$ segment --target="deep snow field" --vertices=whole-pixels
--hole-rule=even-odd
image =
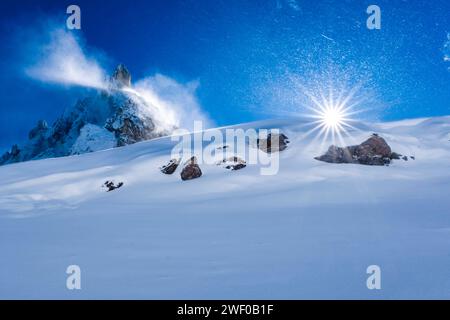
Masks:
[[[360,143],[377,131],[397,153],[415,157],[414,161],[394,160],[390,166],[367,166],[352,164],[332,164],[318,161],[313,158],[323,154],[330,144],[304,135],[308,128],[299,120],[274,120],[241,125],[246,128],[278,128],[291,139],[289,147],[280,153],[280,169],[278,175],[260,176],[260,165],[250,165],[239,171],[230,171],[216,165],[200,165],[204,176],[190,181],[181,181],[179,169],[172,175],[164,175],[158,169],[169,160],[174,141],[167,137],[119,148],[70,157],[33,161],[0,167],[0,298],[43,298],[208,299],[341,299],[354,298],[359,299],[450,298],[450,116],[375,124],[359,124],[347,145]],[[82,290],[66,289],[66,267],[80,265]],[[369,290],[366,286],[368,265],[380,265],[382,290]],[[123,188],[106,193],[101,184],[112,179],[125,182]]]

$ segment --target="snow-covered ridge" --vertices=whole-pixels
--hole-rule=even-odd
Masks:
[[[78,156],[42,160],[0,167],[0,202],[4,210],[21,211],[40,209],[55,201],[59,203],[56,207],[71,207],[97,197],[103,198],[103,191],[99,188],[107,178],[114,178],[125,182],[124,192],[137,188],[140,184],[179,189],[181,194],[186,185],[178,183],[178,177],[162,176],[158,168],[167,163],[170,158],[172,150],[177,143],[169,136],[116,149],[111,149],[90,154],[78,155],[87,152],[108,149],[114,142],[113,135],[98,126],[88,125],[83,130],[70,151]],[[347,171],[353,175],[360,172],[368,180],[372,173],[377,173],[372,178],[376,180],[381,178],[378,173],[412,179],[422,176],[428,178],[435,176],[443,177],[450,155],[450,117],[442,117],[392,123],[367,124],[361,123],[353,125],[359,129],[351,131],[351,136],[344,139],[348,145],[360,143],[375,132],[384,138],[395,152],[417,159],[409,162],[399,161],[393,162],[389,168],[374,168],[351,165],[339,165],[323,164],[313,158],[325,152],[332,142],[317,140],[315,136],[305,135],[310,129],[310,122],[300,119],[263,121],[221,128],[222,132],[228,128],[257,129],[265,129],[278,128],[289,137],[291,143],[288,149],[280,153],[280,173],[271,178],[259,177],[258,165],[253,165],[239,173],[237,190],[244,188],[246,180],[255,181],[268,179],[287,188],[290,184],[282,181],[292,181],[298,175],[302,176],[298,183],[302,184],[306,181],[320,181],[335,177]],[[214,166],[201,165],[204,175],[195,185],[204,186],[206,191],[223,189],[222,178],[226,181],[237,179],[228,172],[223,172]],[[73,181],[73,176],[82,177],[87,176],[86,180],[80,178]],[[342,202],[346,197],[335,199]],[[436,170],[440,166],[444,166],[443,170]],[[212,188],[207,187],[209,183],[214,184]],[[416,167],[420,166],[421,170],[417,172]],[[213,146],[219,149],[222,145]]]

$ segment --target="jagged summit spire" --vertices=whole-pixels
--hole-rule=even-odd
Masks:
[[[115,83],[121,87],[125,86],[126,87],[131,87],[131,75],[128,69],[123,64],[119,64],[116,68],[113,74],[112,78]]]

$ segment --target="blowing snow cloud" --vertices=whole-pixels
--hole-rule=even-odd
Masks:
[[[49,42],[37,48],[38,58],[34,65],[26,69],[26,73],[33,78],[45,82],[69,85],[76,85],[85,87],[100,88],[105,88],[105,72],[94,58],[88,56],[80,45],[79,40],[70,32],[58,29],[50,32]]]
[[[25,73],[30,77],[41,82],[69,86],[78,86],[97,89],[108,90],[110,85],[108,72],[102,67],[101,60],[94,54],[90,54],[80,38],[72,32],[61,29],[54,29],[48,32],[49,36],[44,43],[35,44],[33,50],[37,55],[31,64],[25,68]],[[133,88],[121,90],[129,90],[138,95],[151,105],[151,112],[156,122],[159,122],[161,126],[174,126],[191,130],[195,120],[203,121],[206,127],[212,124],[208,117],[203,113],[196,97],[196,91],[199,85],[199,81],[193,81],[183,84],[167,76],[160,74],[155,74],[136,81]]]

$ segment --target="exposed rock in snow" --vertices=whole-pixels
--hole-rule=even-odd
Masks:
[[[314,158],[318,160],[331,163],[355,163],[367,165],[386,165],[398,154],[395,154],[393,158],[391,149],[384,139],[376,134],[373,134],[370,138],[359,145],[346,147],[344,148],[332,145],[324,155]]]
[[[267,153],[277,152],[278,151],[282,151],[286,149],[289,142],[288,137],[283,134],[275,134],[269,133],[266,139],[257,139],[258,148]]]
[[[173,174],[176,170],[180,162],[180,159],[171,159],[168,164],[161,167],[160,169],[162,173],[167,174]]]
[[[184,180],[189,180],[197,178],[202,176],[202,172],[200,168],[197,163],[197,159],[194,155],[192,158],[187,161],[181,173],[181,178],[184,182]]]
[[[224,164],[224,168],[229,169],[233,170],[233,171],[242,169],[246,167],[246,161],[241,158],[237,156],[232,156],[219,162],[218,165],[220,165]]]
[[[168,134],[168,132],[158,132],[154,122],[151,116],[143,111],[141,107],[144,102],[141,100],[139,104],[134,98],[130,97],[134,93],[128,93],[123,97],[122,101],[114,101],[112,102],[116,110],[111,117],[106,120],[105,128],[114,133],[117,140],[117,146],[122,146],[135,143],[141,141],[148,140],[163,135]]]
[[[401,159],[402,155],[395,152],[392,152],[390,158],[392,160],[397,160]]]
[[[102,186],[107,188],[107,192],[109,192],[122,187],[125,184],[122,182],[120,182],[116,185],[114,181],[109,181],[108,179]]]
[[[11,150],[0,157],[0,165],[36,159],[65,156],[72,154],[78,154],[131,144],[169,134],[173,128],[169,126],[154,125],[156,123],[161,124],[162,119],[154,119],[154,114],[150,111],[155,108],[149,102],[139,97],[131,88],[131,75],[124,65],[119,65],[111,79],[110,89],[97,92],[88,97],[79,100],[73,107],[69,108],[49,127],[45,121],[40,120],[35,128],[30,131],[28,142],[22,146],[15,145]]]

